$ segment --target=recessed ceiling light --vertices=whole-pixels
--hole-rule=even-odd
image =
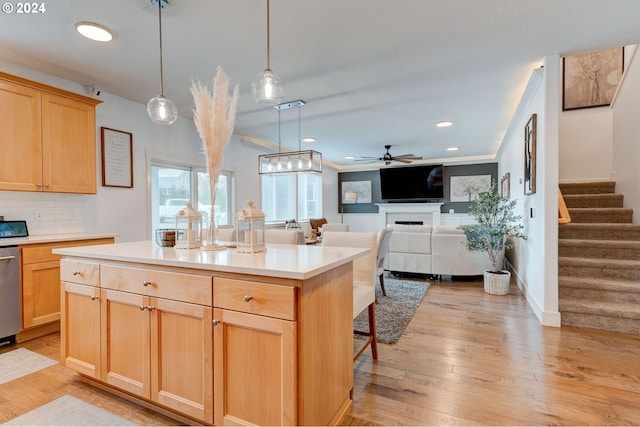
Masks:
[[[345,156],[345,160],[354,160],[355,158],[355,156]]]
[[[453,122],[448,120],[444,121],[441,121],[436,123],[436,127],[442,128],[444,127],[448,127],[453,125]]]
[[[83,36],[92,40],[105,42],[106,41],[110,41],[113,39],[113,35],[111,31],[106,27],[96,23],[88,22],[77,22],[76,25],[76,31]]]
[[[448,151],[456,151],[460,148],[456,147],[449,147],[445,150]]]
[[[302,142],[311,143],[316,141],[316,138],[314,137],[303,137],[302,140]]]

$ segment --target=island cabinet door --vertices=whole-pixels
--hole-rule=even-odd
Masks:
[[[151,317],[151,400],[208,424],[213,424],[213,377],[212,308],[204,306],[165,299],[150,298],[149,313]]]
[[[93,378],[100,379],[100,306],[99,291],[97,287],[66,282],[62,282],[61,309],[61,358],[63,365]]]
[[[216,425],[297,425],[296,402],[296,357],[295,322],[223,309],[214,309],[213,323],[214,344],[214,416]]]
[[[102,370],[101,377],[102,381],[139,396],[149,399],[150,395],[150,339],[149,332],[150,317],[148,311],[150,298],[141,295],[116,291],[107,289],[101,289],[101,349],[102,355],[101,366]]]

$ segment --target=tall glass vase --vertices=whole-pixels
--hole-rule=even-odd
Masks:
[[[203,238],[202,249],[207,250],[219,250],[226,249],[226,246],[218,244],[218,231],[217,226],[215,220],[215,189],[210,192],[212,196],[211,201],[211,207],[209,215],[208,227],[205,231]],[[215,183],[210,184],[215,186]]]

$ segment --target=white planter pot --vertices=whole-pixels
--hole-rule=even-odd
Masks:
[[[493,273],[489,271],[484,271],[484,291],[487,293],[497,295],[506,295],[509,293],[509,289],[511,273],[503,269],[500,273]]]

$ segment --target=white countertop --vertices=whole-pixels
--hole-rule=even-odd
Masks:
[[[117,234],[77,233],[65,233],[63,234],[35,235],[26,237],[6,238],[0,239],[0,246],[22,245],[31,244],[57,242],[83,240],[106,238],[114,238],[118,236]]]
[[[234,248],[212,251],[197,249],[175,249],[171,247],[159,247],[154,241],[139,241],[113,244],[54,249],[53,253],[60,254],[69,257],[77,257],[113,261],[129,262],[226,272],[305,280],[344,264],[369,253],[369,249],[363,248],[329,247],[318,245],[301,245],[267,244],[267,252],[251,254],[237,252]]]

